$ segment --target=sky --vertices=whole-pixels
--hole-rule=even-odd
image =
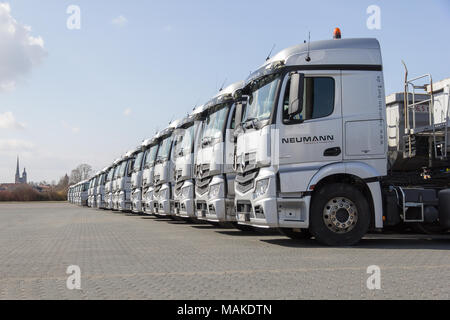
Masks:
[[[320,1],[280,0],[276,1],[230,0],[225,1],[203,0],[178,1],[110,0],[0,0],[0,183],[14,182],[16,156],[20,156],[21,170],[26,166],[29,181],[56,181],[81,163],[89,163],[96,171],[101,169],[175,119],[185,116],[196,106],[207,102],[220,87],[244,79],[264,62],[271,48],[275,45],[274,54],[284,48],[303,42],[311,31],[311,41],[330,39],[334,28],[340,27],[343,38],[374,37],[380,41],[383,57],[386,94],[402,90],[404,73],[401,60],[405,60],[412,76],[431,72],[435,81],[450,77],[449,52],[450,0],[420,1],[378,1],[372,0]],[[367,21],[372,14],[366,11],[371,4],[380,7],[379,29],[368,29]],[[75,4],[80,10],[79,29],[70,9]]]

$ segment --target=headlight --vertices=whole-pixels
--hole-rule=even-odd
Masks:
[[[217,198],[219,194],[220,190],[220,184],[214,184],[216,185],[211,185],[209,189],[209,197],[210,199]]]
[[[187,187],[183,187],[182,190],[182,198],[185,199],[189,197],[190,193],[190,188],[189,186]]]
[[[269,184],[269,179],[264,179],[257,181],[254,194],[255,196],[255,198],[257,198],[265,194],[268,188]]]

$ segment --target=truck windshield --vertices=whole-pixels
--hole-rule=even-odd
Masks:
[[[186,155],[191,153],[192,149],[192,146],[194,138],[194,123],[193,123],[187,128],[177,129],[175,133],[175,139],[174,137],[175,143],[175,151],[174,149],[175,154],[175,158],[182,157]]]
[[[157,156],[157,162],[168,160],[171,146],[172,138],[172,136],[171,136],[164,138],[160,145]]]
[[[260,121],[269,119],[271,115],[275,102],[276,92],[280,81],[280,77],[279,73],[274,75],[270,75],[262,79],[256,81],[250,88],[251,92],[249,96],[248,103],[245,110],[244,121],[245,122],[252,120]]]
[[[204,122],[204,127],[202,133],[202,145],[205,145],[206,140],[220,140],[222,136],[223,129],[225,125],[227,115],[229,110],[228,105],[224,105],[223,107],[212,112],[208,114]]]
[[[127,161],[123,161],[120,166],[119,174],[118,177],[120,178],[125,176],[126,175]]]
[[[111,181],[113,174],[113,169],[110,169],[108,172],[106,179],[107,182]]]
[[[144,157],[144,152],[140,152],[136,157],[133,168],[133,172],[139,172],[137,171],[141,170],[143,157]]]
[[[113,180],[114,180],[118,177],[120,165],[121,164],[117,165],[114,169]]]
[[[146,158],[145,167],[148,168],[152,166],[153,166],[158,148],[158,145],[153,145],[147,152]]]

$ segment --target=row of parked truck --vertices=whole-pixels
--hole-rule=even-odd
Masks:
[[[68,197],[70,202],[95,208],[115,210],[232,224],[240,229],[259,228],[276,228],[293,239],[313,237],[326,245],[351,245],[357,243],[367,232],[409,227],[422,232],[442,233],[450,230],[450,164],[448,159],[450,78],[434,84],[430,75],[409,79],[407,69],[403,92],[385,97],[380,45],[376,39],[341,39],[337,32],[334,39],[307,43],[287,48],[268,60],[245,80],[228,86],[203,105],[197,107],[183,119],[171,122],[165,129],[116,160],[93,177],[70,187]]]

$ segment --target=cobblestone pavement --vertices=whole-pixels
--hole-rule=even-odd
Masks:
[[[200,224],[82,208],[65,203],[51,203],[26,204],[0,203],[0,299],[317,299],[321,298],[332,299],[417,299],[450,299],[450,236],[380,235],[369,235],[357,247],[341,248],[322,247],[314,241],[293,241],[274,232],[260,233],[246,232]],[[68,290],[66,268],[71,265],[78,265],[81,269],[81,290]],[[381,269],[381,290],[368,290],[366,283],[369,276],[366,268],[371,265],[378,265]]]

